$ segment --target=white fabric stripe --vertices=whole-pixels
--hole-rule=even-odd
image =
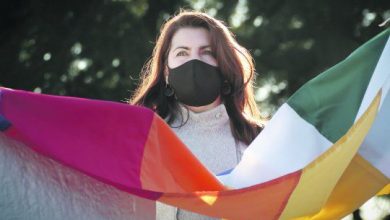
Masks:
[[[287,104],[283,104],[275,114],[263,131],[260,134],[250,145],[245,151],[241,161],[230,174],[223,175],[218,177],[221,182],[226,185],[235,188],[241,188],[268,181],[301,169],[315,159],[330,147],[332,143],[319,133],[314,126],[304,120]]]
[[[371,78],[363,99],[361,104],[357,116],[356,114],[355,122],[357,121],[366,110],[379,91],[389,79],[390,77],[390,38],[388,38],[388,39],[377,64],[377,65]],[[387,89],[382,91],[382,97],[380,105],[381,106],[384,98],[386,95],[388,91],[388,87],[387,85]]]
[[[368,107],[380,89],[382,89],[382,96],[378,114],[371,128],[359,150],[359,154],[385,175],[390,178],[390,140],[389,136],[390,132],[390,97],[388,94],[390,87],[390,37],[387,41],[370,81],[362,102],[355,120],[356,122]]]
[[[385,98],[381,108],[375,120],[360,149],[359,150],[359,154],[371,163],[375,167],[379,170],[390,179],[390,137],[389,139],[390,131],[390,94],[383,98]]]

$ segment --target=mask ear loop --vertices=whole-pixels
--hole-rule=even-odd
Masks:
[[[168,97],[170,97],[174,95],[174,91],[172,87],[168,84],[166,84],[164,90],[164,95]]]
[[[164,72],[165,82],[164,95],[168,97],[170,97],[174,95],[174,89],[169,85],[168,81],[168,77],[169,71],[168,73],[166,67],[165,66]]]

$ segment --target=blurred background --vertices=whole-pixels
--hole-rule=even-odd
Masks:
[[[298,1],[280,0],[233,0],[229,1],[215,0],[74,0],[63,1],[43,0],[8,0],[1,3],[0,10],[0,86],[49,94],[73,96],[124,102],[128,100],[139,81],[139,75],[142,67],[150,56],[162,23],[181,8],[201,10],[225,22],[236,36],[239,43],[251,51],[256,63],[256,100],[264,116],[271,116],[286,99],[307,81],[323,71],[339,62],[360,45],[383,30],[379,25],[390,17],[390,0],[345,0],[341,1],[329,0],[302,0]],[[387,197],[376,197],[345,219],[390,219],[390,205]]]

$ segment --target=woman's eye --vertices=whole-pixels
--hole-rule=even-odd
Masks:
[[[175,55],[178,56],[182,56],[186,55],[186,52],[184,51],[180,51],[180,52]]]
[[[211,50],[207,50],[205,51],[204,52],[204,53],[210,55],[214,56],[214,54]]]

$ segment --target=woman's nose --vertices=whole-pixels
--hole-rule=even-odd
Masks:
[[[193,60],[191,59],[196,59],[201,60],[201,57],[198,51],[193,51],[195,52],[191,52],[191,54],[190,59]]]

